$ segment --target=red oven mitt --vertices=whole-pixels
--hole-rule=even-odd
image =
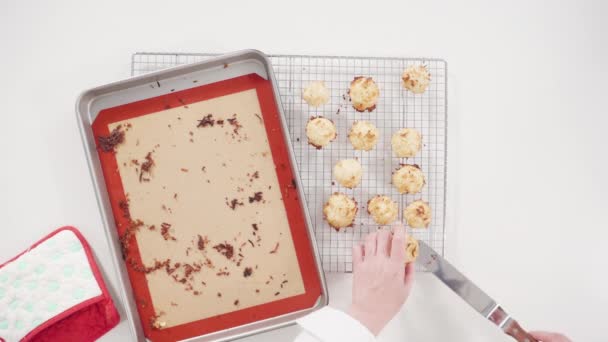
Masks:
[[[27,341],[76,341],[81,342],[94,341],[118,324],[120,318],[92,255],[90,247],[80,232],[72,227],[63,227],[53,232],[14,258],[0,266],[0,342]]]

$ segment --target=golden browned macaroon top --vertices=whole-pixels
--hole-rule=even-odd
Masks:
[[[375,125],[370,122],[366,121],[355,121],[352,126],[349,132],[348,137],[352,145],[355,150],[361,150],[368,151],[374,148],[378,140],[379,133]]]
[[[314,81],[309,84],[306,87],[303,91],[302,97],[307,104],[312,107],[318,107],[325,104],[329,101],[330,94],[329,90],[325,85],[324,81]]]
[[[427,69],[425,65],[414,65],[407,68],[402,75],[402,83],[403,87],[407,89],[413,93],[418,94],[424,93],[427,88],[430,84],[431,76]]]
[[[387,196],[376,195],[368,201],[368,205],[367,208],[368,212],[372,217],[375,222],[382,225],[386,225],[394,222],[397,217],[398,213],[398,207],[397,203]]]
[[[320,116],[316,117],[312,117],[308,122],[306,128],[306,133],[309,143],[313,146],[319,149],[327,145],[336,138],[337,134],[335,125],[332,121],[323,117]]]
[[[342,228],[352,226],[358,210],[357,202],[351,198],[342,193],[333,193],[328,199],[323,208],[324,217],[330,226],[338,230]]]
[[[354,109],[360,112],[368,111],[369,112],[373,111],[376,107],[377,101],[380,94],[378,86],[371,77],[363,77],[359,76],[354,78],[350,85],[349,91],[349,95]]]
[[[334,167],[333,174],[334,172],[334,178],[343,186],[349,188],[353,188],[357,186],[361,182],[362,174],[362,167],[359,161],[355,159],[344,159],[339,161],[338,161]]]
[[[391,141],[392,148],[395,155],[400,158],[406,158],[413,157],[421,150],[422,146],[422,136],[417,130],[408,128],[404,128],[393,134]]]
[[[426,183],[425,177],[418,165],[412,164],[403,164],[400,168],[393,173],[392,180],[393,184],[397,189],[399,193],[413,194],[420,192],[422,188]]]
[[[420,200],[416,200],[408,205],[404,210],[404,217],[410,227],[415,228],[427,228],[431,222],[432,212],[430,207],[428,203],[424,201]]]
[[[406,244],[405,248],[406,252],[406,263],[413,262],[416,260],[419,254],[419,244],[417,240],[410,235],[408,235],[406,240]]]

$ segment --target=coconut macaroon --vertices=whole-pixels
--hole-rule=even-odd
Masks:
[[[346,227],[351,227],[353,223],[358,210],[357,202],[351,198],[342,193],[333,193],[328,199],[323,208],[324,217],[330,226],[337,230]]]
[[[336,138],[337,134],[335,124],[330,120],[320,116],[318,117],[312,117],[308,122],[306,128],[306,133],[309,143],[319,149],[327,145]]]
[[[408,205],[404,210],[403,214],[406,221],[408,225],[412,228],[427,228],[431,222],[432,212],[430,207],[428,203],[424,201],[420,200],[416,200]]]
[[[430,83],[431,76],[427,69],[425,65],[414,65],[406,68],[402,75],[402,83],[403,87],[415,94],[420,94],[425,92]]]
[[[396,202],[385,196],[376,195],[376,196],[369,200],[367,208],[368,212],[372,217],[375,222],[382,225],[386,225],[394,222],[397,217],[398,213],[398,206]]]
[[[354,109],[360,112],[368,111],[369,112],[373,111],[376,107],[377,101],[380,94],[378,86],[371,77],[363,77],[359,76],[354,78],[350,85],[349,91],[349,95]]]
[[[374,148],[378,140],[379,133],[375,125],[367,121],[355,121],[352,126],[349,132],[348,137],[352,145],[355,150],[361,150],[368,151]]]
[[[309,106],[314,107],[318,107],[325,104],[329,101],[330,94],[329,90],[325,85],[324,81],[312,81],[303,91],[302,98]]]
[[[337,162],[333,170],[334,178],[343,186],[349,188],[353,188],[357,186],[361,182],[362,174],[362,167],[359,161],[355,159],[345,159]]]
[[[417,258],[419,254],[419,244],[417,240],[410,235],[407,235],[407,237],[405,245],[406,263],[414,262]]]
[[[413,157],[421,150],[422,146],[422,139],[421,135],[417,130],[408,128],[404,128],[393,134],[391,141],[392,149],[395,155],[400,158],[404,158]]]
[[[400,168],[393,173],[392,180],[393,185],[397,188],[398,192],[402,194],[414,194],[420,192],[422,188],[426,183],[425,177],[418,165],[412,164],[403,164]]]

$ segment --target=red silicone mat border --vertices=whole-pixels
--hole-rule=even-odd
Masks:
[[[303,209],[299,200],[287,147],[284,138],[284,132],[270,82],[255,74],[250,74],[218,82],[106,109],[101,111],[91,127],[95,136],[110,134],[108,125],[115,122],[157,112],[251,89],[256,89],[270,147],[289,222],[290,228],[305,289],[303,294],[169,328],[161,330],[152,330],[149,319],[155,315],[153,305],[145,305],[152,302],[145,275],[127,268],[145,335],[155,342],[173,341],[198,336],[313,307],[322,293],[320,280],[309,238]],[[119,235],[123,234],[130,223],[124,218],[117,203],[126,199],[114,153],[106,153],[98,149],[104,177]],[[137,262],[141,262],[137,244],[133,240],[131,250]]]

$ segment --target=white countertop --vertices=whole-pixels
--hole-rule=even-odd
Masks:
[[[515,1],[459,5],[454,2],[424,1],[405,3],[308,1],[303,3],[248,1],[236,6],[233,2],[185,1],[69,1],[37,2],[6,0],[0,2],[0,75],[1,123],[0,209],[3,225],[0,241],[0,261],[8,259],[55,228],[68,224],[78,227],[91,244],[112,289],[116,287],[116,275],[111,262],[76,123],[73,104],[81,90],[129,76],[131,53],[138,51],[222,52],[252,47],[270,53],[441,57],[449,61],[449,99],[447,257],[518,319],[525,328],[562,330],[578,341],[607,341],[608,333],[604,326],[608,304],[608,226],[603,215],[608,207],[608,155],[606,151],[608,54],[608,3],[601,1]],[[421,274],[407,305],[381,336],[382,341],[510,341],[429,275]],[[331,306],[346,307],[350,299],[350,275],[328,274]],[[247,341],[288,341],[297,334],[297,326],[251,338]],[[127,341],[131,338],[125,320],[101,341]]]

